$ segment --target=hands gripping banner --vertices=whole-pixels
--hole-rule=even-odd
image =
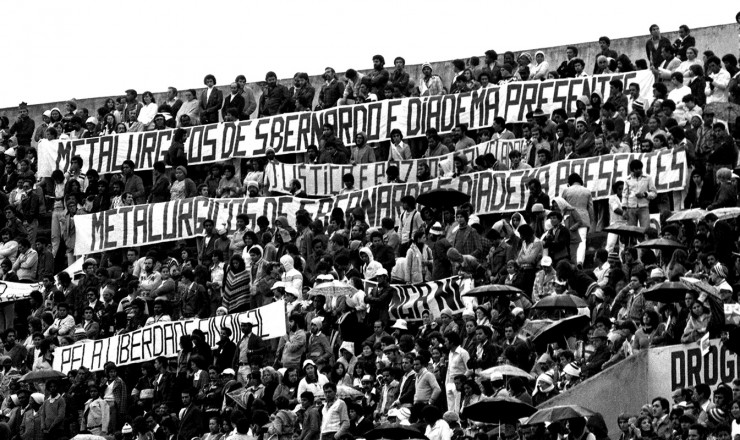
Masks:
[[[633,72],[551,80],[515,82],[465,93],[428,97],[416,97],[386,100],[350,106],[342,106],[316,112],[301,112],[243,121],[188,127],[189,135],[184,148],[189,164],[213,163],[231,159],[264,156],[268,148],[272,148],[277,155],[303,153],[310,144],[320,145],[324,123],[334,125],[336,136],[346,145],[352,145],[358,132],[365,132],[369,143],[390,140],[390,131],[397,127],[406,138],[423,137],[428,128],[436,128],[440,134],[449,133],[458,124],[467,124],[470,129],[491,127],[495,118],[501,116],[508,122],[525,122],[527,113],[539,108],[549,115],[553,110],[563,108],[569,116],[575,115],[577,98],[599,92],[605,102],[610,96],[609,82],[613,79],[622,79],[625,91],[632,82],[640,85],[640,99],[652,97],[653,74],[649,71]],[[138,170],[152,169],[155,162],[163,160],[171,144],[174,130],[162,130],[119,134],[84,139],[41,141],[38,147],[38,176],[50,177],[55,169],[68,171],[72,157],[78,155],[83,159],[85,169],[92,168],[103,174],[119,172],[124,161],[132,160]]]

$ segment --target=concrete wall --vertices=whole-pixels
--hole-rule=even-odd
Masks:
[[[738,41],[738,35],[735,23],[695,29],[691,31],[697,41],[697,47],[700,52],[710,49],[720,56],[729,53],[737,53]],[[649,35],[638,36],[613,40],[611,47],[619,53],[625,53],[634,61],[641,58],[646,58],[644,45]],[[573,45],[578,48],[580,58],[585,60],[587,72],[591,72],[595,61],[595,56],[600,50],[597,40]],[[565,58],[565,46],[554,46],[556,47],[527,49],[533,57],[536,50],[541,50],[545,53],[550,66],[554,70]],[[432,62],[434,73],[442,77],[448,88],[453,79],[452,60]],[[78,108],[87,108],[91,116],[97,116],[97,109],[102,107],[108,97],[77,99]],[[64,102],[52,102],[50,103],[29,105],[29,112],[31,117],[39,123],[43,112],[56,106],[63,110]],[[412,79],[417,80],[421,75],[421,65],[408,65],[407,69]],[[311,83],[316,89],[316,101],[323,81],[319,74],[310,77]],[[0,115],[5,115],[12,121],[15,117],[17,110],[15,107],[0,109]],[[220,78],[221,83],[218,87],[227,95],[230,78]],[[249,83],[258,100],[262,90],[257,83]],[[166,92],[155,93],[157,102],[163,102]],[[506,48],[495,47],[499,54],[499,61],[503,61],[503,53]],[[677,37],[677,32],[671,32],[664,35],[672,41]],[[288,86],[292,84],[292,77],[279,81]],[[128,87],[124,84],[120,84],[121,96]],[[69,93],[70,97],[76,95],[72,84]],[[392,59],[387,59],[387,67],[392,69]],[[197,89],[198,95],[204,89]],[[524,51],[515,51],[517,55]],[[137,90],[141,94],[145,90]],[[342,71],[340,77],[344,76]]]
[[[653,396],[649,395],[648,379],[649,375],[648,350],[644,350],[587,380],[575,387],[543,403],[541,407],[576,404],[592,410],[602,414],[609,430],[610,438],[618,438],[617,416],[623,412],[637,414],[643,404],[648,403]]]

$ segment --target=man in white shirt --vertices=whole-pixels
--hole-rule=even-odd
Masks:
[[[347,406],[343,400],[337,398],[336,394],[337,388],[333,382],[325,383],[323,387],[326,402],[322,409],[321,434],[321,440],[338,440],[348,432],[350,427],[350,423]]]
[[[400,200],[403,211],[401,215],[400,222],[399,234],[402,246],[408,243],[412,240],[414,232],[418,230],[423,226],[424,222],[420,213],[416,209],[416,200],[414,196],[407,195]],[[407,247],[403,247],[404,253]]]
[[[454,382],[454,378],[459,375],[463,375],[467,373],[468,369],[467,364],[470,357],[468,352],[460,346],[461,340],[459,334],[452,332],[447,332],[444,336],[446,345],[449,351],[448,368],[445,380],[446,386],[446,395],[448,408],[460,408],[460,403],[461,393],[456,388]]]
[[[608,282],[608,276],[610,269],[610,264],[608,261],[608,251],[604,248],[600,248],[596,250],[594,257],[594,263],[595,267],[593,271],[597,279],[597,284],[601,287],[605,287]]]
[[[47,329],[44,334],[46,336],[58,335],[59,336],[71,336],[73,330],[75,326],[75,321],[73,317],[68,314],[69,306],[65,303],[61,303],[57,305],[57,315],[53,322]]]
[[[684,97],[691,94],[691,89],[683,83],[684,78],[682,72],[672,72],[670,82],[672,85],[672,89],[668,95],[668,99],[672,101],[677,104],[681,103]]]
[[[708,59],[707,64],[707,71],[708,77],[706,84],[705,93],[707,97],[706,103],[709,104],[715,102],[728,102],[728,92],[727,87],[731,78],[729,73],[722,65],[721,61],[718,57],[714,56]]]
[[[144,259],[142,269],[139,275],[139,286],[144,296],[148,297],[149,293],[157,289],[162,284],[162,277],[160,273],[154,269],[154,257],[147,255]]]

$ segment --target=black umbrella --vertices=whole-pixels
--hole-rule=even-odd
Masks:
[[[686,247],[680,243],[673,240],[662,238],[658,238],[644,241],[639,244],[635,246],[636,248],[657,249],[664,251],[671,251],[677,249],[683,249]]]
[[[524,417],[529,417],[537,411],[534,407],[519,400],[509,397],[498,397],[489,399],[482,400],[463,409],[462,417],[478,422],[489,423],[498,423],[505,422],[513,423]]]
[[[645,233],[645,228],[630,225],[622,224],[618,224],[605,227],[603,231],[612,233],[621,236],[625,237],[640,238],[644,237]]]
[[[683,301],[685,296],[686,292],[693,290],[685,284],[681,282],[669,282],[671,281],[657,284],[644,291],[643,294],[646,300],[664,303],[674,303]]]
[[[385,424],[367,432],[363,437],[367,440],[381,439],[398,440],[428,439],[423,433],[409,426],[404,426],[397,424]]]
[[[565,294],[548,295],[536,303],[532,307],[532,309],[569,310],[567,309],[576,310],[582,308],[588,307],[588,304],[581,298],[574,295]]]
[[[567,335],[580,332],[590,324],[590,318],[585,315],[575,315],[553,322],[545,327],[532,338],[532,342],[536,344],[545,344],[555,342],[561,342],[566,334]]]
[[[470,195],[454,189],[438,188],[419,195],[417,199],[416,198],[417,203],[427,207],[434,208],[452,207],[459,206],[470,201]]]
[[[556,406],[540,409],[529,418],[524,424],[529,425],[548,422],[553,422],[577,418],[590,417],[595,415],[598,413],[578,405],[563,405],[561,406]]]
[[[501,284],[491,284],[489,285],[485,285],[473,288],[463,294],[462,296],[470,296],[480,298],[485,298],[501,296],[509,294],[520,294],[525,293],[520,289],[513,286]]]

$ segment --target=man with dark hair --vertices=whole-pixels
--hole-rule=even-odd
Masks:
[[[688,26],[684,24],[680,26],[678,32],[679,38],[676,39],[673,44],[673,48],[676,55],[681,61],[687,61],[687,53],[686,53],[688,49],[695,46],[696,44],[695,38],[690,34],[690,30]]]
[[[373,65],[373,70],[369,72],[365,77],[370,79],[371,92],[379,96],[382,96],[383,91],[390,78],[389,72],[384,68],[385,62],[383,55],[374,55],[372,59]]]
[[[342,96],[344,92],[344,83],[339,80],[334,69],[331,67],[326,67],[323,76],[325,82],[320,89],[318,100],[319,106],[324,109],[335,107]],[[356,85],[359,87],[359,80]]]
[[[459,124],[453,129],[452,136],[453,142],[455,142],[454,147],[454,151],[460,151],[466,148],[471,147],[475,145],[475,141],[469,137],[467,135],[468,128],[467,124]]]
[[[460,408],[460,401],[461,397],[460,393],[456,388],[454,382],[454,378],[459,375],[465,375],[468,370],[467,365],[470,359],[469,353],[460,346],[461,339],[458,333],[452,332],[444,333],[445,345],[449,351],[447,375],[445,379],[446,389],[447,407],[455,410]]]
[[[10,357],[12,365],[20,370],[23,368],[27,354],[27,350],[25,346],[17,341],[16,330],[11,327],[6,330],[4,334],[4,354],[9,357]]]
[[[305,320],[303,316],[299,314],[291,314],[288,319],[289,331],[280,339],[276,356],[283,368],[301,368],[301,359],[307,347],[307,335],[305,329]]]
[[[446,155],[450,152],[448,148],[442,141],[442,139],[434,128],[430,128],[425,132],[427,143],[427,148],[423,155],[424,158],[428,158],[442,156]]]
[[[574,63],[578,54],[578,49],[574,46],[568,46],[566,49],[566,54],[567,60],[562,62],[556,71],[560,78],[572,78],[576,76],[576,72],[575,70]]]
[[[4,136],[6,140],[11,137],[15,136],[19,147],[23,149],[31,147],[31,142],[35,128],[35,122],[29,117],[27,105],[24,101],[19,104],[18,117],[9,130]]]
[[[371,245],[369,246],[376,262],[377,261],[390,273],[395,264],[395,253],[393,249],[383,241],[383,234],[379,231],[374,231],[370,236]]]
[[[191,439],[194,437],[199,437],[205,430],[206,422],[207,418],[203,416],[201,409],[195,402],[196,390],[192,388],[188,388],[181,392],[181,399],[183,407],[178,414],[180,420],[180,424],[177,437],[183,439]]]
[[[498,117],[494,118],[493,127],[494,133],[492,137],[493,140],[504,140],[515,139],[515,134],[506,128],[506,122],[504,118],[500,116],[496,116]]]
[[[148,197],[148,203],[156,203],[169,201],[170,197],[170,182],[166,175],[166,166],[164,162],[160,161],[154,163],[153,168],[153,184]]]
[[[601,36],[598,41],[600,47],[600,51],[595,58],[598,59],[598,55],[602,55],[608,58],[617,59],[618,53],[610,48],[611,41],[609,37],[605,36]],[[594,75],[599,65],[595,62],[594,69]]]
[[[18,240],[18,253],[15,261],[12,266],[12,272],[16,274],[20,282],[33,282],[38,281],[36,277],[37,273],[38,255],[35,249],[31,246],[31,242],[26,238],[22,238]]]
[[[707,60],[706,65],[707,65],[705,93],[707,97],[706,102],[708,104],[716,102],[728,102],[728,87],[731,77],[730,73],[724,68],[720,59],[714,55]]]
[[[125,90],[125,106],[123,112],[123,121],[127,123],[130,119],[130,115],[133,114],[137,118],[143,106],[143,104],[137,100],[138,94],[136,90],[132,89]]]
[[[672,422],[669,417],[670,409],[669,401],[665,398],[661,397],[656,397],[651,402],[653,417],[652,424],[654,433],[658,435],[658,438],[666,438],[666,434],[671,432],[672,428]]]
[[[321,415],[318,408],[314,403],[314,397],[313,393],[309,391],[305,391],[299,396],[301,407],[304,411],[301,425],[302,429],[298,440],[319,440],[321,433]]]
[[[143,204],[146,199],[145,197],[146,193],[142,179],[134,173],[135,169],[135,165],[133,161],[127,160],[123,162],[121,169],[121,180],[124,185],[124,192],[128,192],[132,194],[135,204]]]
[[[399,89],[403,94],[404,96],[408,96],[409,76],[408,72],[405,71],[405,59],[399,56],[394,59],[394,63],[395,69],[390,77],[389,81],[392,86]]]
[[[206,124],[217,123],[219,120],[219,110],[221,109],[223,102],[223,95],[221,91],[215,87],[216,83],[215,75],[209,74],[205,76],[203,81],[206,86],[206,90],[202,92],[199,98],[199,103],[201,110],[201,123]]]
[[[321,433],[321,440],[325,440],[340,439],[349,431],[350,425],[349,417],[346,403],[341,399],[337,399],[337,385],[331,382],[329,382],[323,385],[323,389],[326,400],[322,410]]]
[[[289,92],[287,88],[277,82],[277,75],[271,71],[266,74],[265,81],[267,82],[262,86],[263,92],[259,104],[259,116],[261,117],[272,116],[284,113],[286,105],[289,101]]]
[[[661,36],[660,27],[656,24],[652,24],[649,29],[651,37],[647,40],[645,45],[646,51],[647,59],[653,67],[659,67],[664,60],[662,53],[662,49],[665,47],[672,47],[671,42],[666,38]]]
[[[203,228],[203,235],[196,238],[198,261],[199,263],[208,265],[212,260],[212,256],[218,236],[215,232],[214,227],[214,221],[210,219],[205,219],[202,224]]]
[[[251,115],[257,108],[257,102],[255,98],[254,93],[251,88],[247,86],[246,76],[242,75],[238,75],[235,79],[238,89],[240,94],[244,100],[244,106],[242,112],[240,116],[240,120],[249,120]]]

